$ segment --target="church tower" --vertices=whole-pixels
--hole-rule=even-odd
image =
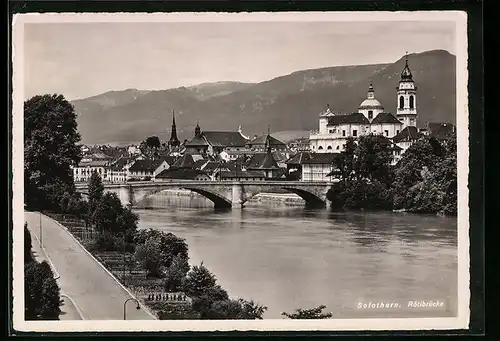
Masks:
[[[197,122],[197,124],[195,128],[195,137],[199,137],[201,134],[201,129],[199,125],[199,122]]]
[[[410,126],[417,126],[416,94],[417,87],[415,85],[413,80],[411,71],[408,65],[408,55],[406,54],[405,66],[401,73],[401,76],[397,90],[397,117],[399,121],[403,124],[403,128]]]
[[[168,143],[169,147],[174,148],[180,145],[180,141],[178,139],[176,130],[175,115],[174,110],[172,110],[172,114],[173,120],[171,130],[171,135],[170,139]]]

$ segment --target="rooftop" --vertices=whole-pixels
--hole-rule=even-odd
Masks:
[[[407,141],[411,141],[416,139],[421,136],[418,132],[416,127],[412,126],[407,126],[398,134],[392,138],[393,142],[396,143]]]
[[[251,146],[258,145],[262,145],[279,146],[286,146],[286,144],[279,140],[268,134],[267,134],[255,138],[247,143],[247,145]]]
[[[162,158],[158,159],[152,159],[136,160],[133,165],[128,169],[133,172],[140,171],[147,171],[154,172],[165,160]]]
[[[402,124],[395,116],[390,113],[379,113],[372,121],[371,123],[374,124],[391,123],[395,124],[394,123]]]
[[[253,155],[252,155],[246,167],[248,169],[278,169],[279,167],[277,163],[272,154],[268,153],[258,153]]]
[[[329,116],[328,119],[328,126],[335,126],[345,124],[370,124],[370,123],[366,117],[361,113],[350,113],[352,114],[348,114]]]

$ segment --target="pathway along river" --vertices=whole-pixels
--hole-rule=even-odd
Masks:
[[[169,197],[163,209],[135,209],[140,217],[139,227],[156,229],[172,233],[186,239],[189,247],[190,263],[197,265],[202,261],[216,276],[219,282],[229,293],[232,298],[241,297],[254,300],[268,307],[265,318],[282,318],[281,311],[290,312],[298,308],[311,308],[322,304],[338,318],[364,317],[435,317],[457,316],[457,218],[393,213],[340,213],[327,210],[312,210],[299,206],[270,205],[250,203],[243,210],[215,211],[212,204],[200,198]],[[427,304],[431,301],[431,307],[422,307],[422,301]]]

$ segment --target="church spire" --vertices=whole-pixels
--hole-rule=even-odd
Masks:
[[[175,113],[173,109],[172,111],[172,116],[173,118],[171,130],[171,136],[169,142],[168,141],[169,146],[174,147],[180,145],[180,141],[179,141],[177,136],[175,118]]]
[[[405,66],[401,73],[401,80],[399,80],[403,82],[407,81],[412,82],[413,80],[411,71],[408,65],[408,52],[406,52],[405,57]]]
[[[197,124],[195,128],[195,137],[199,136],[201,133],[201,129],[199,125],[199,121],[198,119]]]
[[[266,147],[267,153],[271,153],[271,140],[270,129],[270,125],[268,125],[268,133],[266,137]]]

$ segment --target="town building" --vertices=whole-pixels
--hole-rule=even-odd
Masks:
[[[332,181],[336,178],[331,174],[335,167],[334,167],[333,163],[336,157],[338,157],[339,153],[323,153],[303,152],[299,152],[287,161],[287,177],[289,180],[300,181]]]
[[[285,173],[284,169],[279,166],[273,155],[270,142],[272,141],[269,137],[266,141],[266,147],[267,151],[264,153],[256,153],[252,155],[248,161],[244,166],[246,171],[255,172],[264,172],[266,179],[281,179],[285,177]]]
[[[263,171],[221,171],[219,180],[224,181],[265,181],[267,177],[265,172]]]
[[[304,137],[306,138],[299,138],[292,140],[288,142],[288,148],[289,148],[291,152],[295,153],[305,151],[309,151],[310,149],[310,142],[308,137]]]
[[[110,160],[92,160],[86,159],[85,161],[81,161],[77,166],[73,167],[73,176],[74,182],[88,182],[88,181],[94,172],[96,173],[101,177],[102,181],[109,181],[110,173]]]
[[[164,157],[157,159],[147,159],[137,160],[129,167],[126,178],[127,178],[127,181],[152,180],[160,173],[164,170],[169,168],[174,162],[173,157]]]
[[[268,132],[268,134],[256,137],[250,141],[246,142],[246,148],[251,152],[267,152],[267,146],[270,146],[272,152],[278,151],[281,152],[287,151],[287,147],[286,144],[272,136]]]
[[[400,140],[407,135],[412,135],[413,131],[417,131],[417,111],[416,94],[417,88],[414,83],[410,69],[408,65],[408,59],[406,58],[405,66],[401,73],[400,79],[396,94],[398,103],[397,107],[396,116],[388,112],[385,112],[381,103],[375,98],[375,91],[372,83],[370,83],[366,99],[362,102],[358,108],[358,112],[349,114],[337,114],[331,111],[328,104],[326,110],[319,115],[319,130],[310,134],[310,151],[318,153],[337,153],[344,150],[347,138],[351,137],[356,139],[360,136],[372,134],[382,135],[390,140],[397,136],[396,140]],[[405,151],[404,147],[397,145]]]
[[[441,140],[446,139],[454,135],[455,133],[455,125],[451,123],[445,123],[429,122],[424,128],[420,129],[420,133],[424,135],[434,137]]]
[[[198,123],[195,129],[195,136],[189,141],[185,143],[186,153],[207,155],[214,156],[224,151],[229,153],[234,151],[239,152],[247,151],[246,147],[247,139],[240,130],[236,132],[226,131],[202,131]]]
[[[162,171],[155,177],[154,181],[190,180],[207,181],[211,180],[210,173],[201,169],[210,161],[203,158],[199,155],[184,154],[172,164],[169,168]]]
[[[135,160],[129,157],[120,157],[115,161],[110,164],[109,169],[109,181],[113,183],[121,183],[126,182],[128,170]]]

